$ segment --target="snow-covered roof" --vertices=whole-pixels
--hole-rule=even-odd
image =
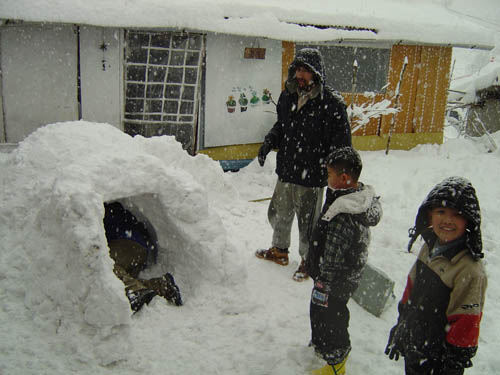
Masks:
[[[448,97],[448,101],[458,101],[464,104],[474,103],[476,100],[478,92],[493,86],[500,86],[500,62],[492,61],[477,72],[473,74],[453,80],[450,84],[450,93]]]
[[[188,30],[243,35],[299,42],[313,42],[346,40],[391,41],[409,43],[447,45],[490,49],[495,45],[491,31],[467,17],[447,7],[447,2],[443,0],[421,0],[417,2],[400,0],[252,0],[71,0],[1,0],[0,5],[0,17],[4,20],[20,20],[30,22],[50,22],[82,24],[100,26],[132,28],[175,28]]]

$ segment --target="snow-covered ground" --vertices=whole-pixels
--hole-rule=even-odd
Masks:
[[[266,216],[268,201],[250,202],[255,199],[270,197],[276,180],[274,152],[262,169],[255,161],[238,173],[223,173],[218,164],[203,155],[189,157],[171,137],[133,138],[108,125],[82,122],[52,124],[33,133],[11,154],[0,154],[0,374],[6,374],[220,374],[304,374],[321,363],[307,346],[310,334],[308,308],[312,282],[295,283],[291,277],[298,264],[298,234],[294,226],[290,266],[284,267],[257,259],[253,251],[270,245],[271,233]],[[372,230],[369,262],[387,273],[396,282],[395,295],[401,297],[408,271],[417,255],[406,252],[407,230],[413,224],[418,206],[431,188],[445,177],[459,175],[468,178],[476,188],[482,211],[482,231],[489,284],[478,353],[468,374],[497,374],[500,368],[498,337],[500,328],[496,314],[500,307],[499,244],[500,150],[489,154],[481,141],[453,139],[442,145],[422,145],[410,151],[361,152],[364,164],[361,180],[374,186],[381,197],[384,213],[381,223]],[[146,272],[146,277],[172,271],[183,293],[185,305],[177,308],[157,297],[136,315],[131,314],[121,283],[113,274],[102,224],[103,202],[124,198],[154,225],[162,248],[158,264]],[[389,330],[397,318],[395,300],[378,319],[352,301],[350,329],[353,349],[347,364],[347,374],[403,374],[403,363],[388,360],[383,353]],[[492,136],[500,145],[500,132]]]

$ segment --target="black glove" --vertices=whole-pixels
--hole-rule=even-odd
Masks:
[[[309,245],[309,249],[307,255],[305,259],[305,266],[307,274],[314,280],[317,280],[320,275],[320,267],[321,259],[324,255],[324,246],[326,239],[323,234],[327,232],[327,228],[328,222],[321,220],[324,213],[322,212],[313,231],[311,235],[311,240]]]
[[[307,255],[305,261],[305,268],[308,275],[314,280],[318,279],[320,272],[319,265],[321,256],[323,255],[319,248],[311,244]]]
[[[265,141],[264,142],[258,152],[258,161],[261,167],[264,166],[267,154],[271,151],[272,147],[269,142]]]
[[[467,368],[471,367],[472,363],[471,359],[476,353],[477,347],[462,348],[451,345],[452,344],[445,343],[445,346],[441,361],[443,365],[443,371],[450,372]]]
[[[397,342],[396,335],[398,328],[399,328],[397,323],[391,330],[390,333],[388,343],[385,350],[385,354],[389,356],[389,359],[397,361],[399,358],[401,354],[402,349],[398,343]]]
[[[310,256],[308,255],[306,258],[305,264],[305,268],[308,275],[314,280],[316,280],[318,278],[320,271],[319,273],[319,268],[318,264],[314,262]]]

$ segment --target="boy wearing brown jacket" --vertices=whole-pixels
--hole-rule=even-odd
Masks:
[[[399,318],[397,323],[391,330],[388,344],[385,353],[392,359],[397,360],[401,354],[405,359],[405,371],[407,375],[427,374],[440,375],[460,375],[464,373],[464,369],[472,366],[471,360],[477,350],[480,324],[485,298],[487,279],[481,259],[483,256],[480,226],[481,222],[479,203],[474,188],[468,180],[460,177],[451,177],[444,180],[433,188],[419,208],[415,225],[410,231],[409,249],[420,234],[424,242],[417,259],[409,273],[406,288],[399,304]]]

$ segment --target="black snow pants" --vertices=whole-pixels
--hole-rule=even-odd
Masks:
[[[323,300],[321,296],[322,291],[319,291],[314,287],[310,305],[311,342],[316,352],[322,356],[328,364],[333,365],[340,363],[346,358],[351,349],[351,345],[348,330],[350,316],[347,304],[348,300],[336,298],[324,293]],[[318,292],[320,298],[318,299]]]
[[[408,375],[464,375],[464,369],[450,370],[446,370],[442,369],[442,364],[438,362],[434,362],[412,363],[411,361],[405,360],[405,374]]]

